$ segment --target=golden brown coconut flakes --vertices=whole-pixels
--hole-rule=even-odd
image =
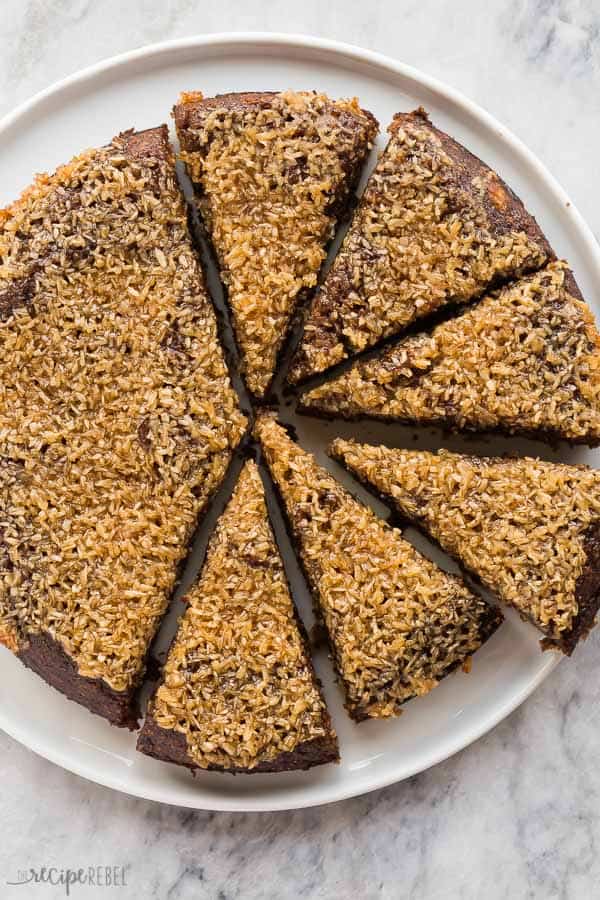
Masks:
[[[262,483],[255,463],[247,462],[229,504],[216,526],[201,575],[187,595],[187,607],[164,668],[163,681],[152,703],[151,716],[160,727],[185,733],[189,757],[200,767],[252,768],[285,752],[292,752],[304,742],[326,737],[335,738],[296,619],[283,565],[269,524]]]
[[[15,649],[31,633],[45,631],[58,640],[74,660],[81,675],[102,678],[115,690],[128,690],[139,676],[147,646],[162,615],[198,514],[222,477],[246,425],[229,382],[201,272],[187,235],[184,205],[178,191],[172,161],[127,158],[125,138],[117,138],[106,148],[86,152],[50,176],[43,176],[0,216],[0,589],[3,634]]]

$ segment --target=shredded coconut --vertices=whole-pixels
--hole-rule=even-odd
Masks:
[[[492,284],[539,268],[553,254],[540,229],[518,199],[491,169],[446,135],[432,126],[423,111],[396,115],[389,129],[391,136],[387,147],[371,177],[343,245],[313,303],[290,379],[295,382],[322,371],[392,335],[399,334],[415,320],[450,303],[463,303],[483,294]]]

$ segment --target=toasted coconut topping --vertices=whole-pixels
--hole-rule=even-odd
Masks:
[[[324,370],[385,338],[402,332],[413,321],[449,303],[463,303],[483,294],[493,283],[539,268],[553,254],[543,235],[520,201],[493,171],[448,136],[433,127],[423,111],[396,115],[389,129],[391,138],[369,182],[343,245],[312,305],[290,380],[298,381]]]
[[[455,557],[505,602],[513,606],[559,644],[574,627],[579,611],[578,598],[579,582],[587,562],[586,543],[590,528],[600,520],[600,473],[587,467],[544,462],[534,458],[510,459],[473,457],[442,451],[438,453],[396,450],[336,439],[330,451],[355,474],[393,502],[403,516],[422,525],[446,551]]]
[[[100,677],[116,691],[130,690],[142,674],[144,657],[175,582],[177,569],[198,514],[221,478],[246,425],[229,382],[201,272],[187,235],[185,209],[177,186],[166,129],[120,135],[108,147],[83,153],[51,176],[40,176],[16,204],[0,213],[0,637],[14,649],[26,644],[28,634],[45,631],[61,643],[83,676]]]
[[[302,408],[349,418],[364,416],[401,421],[437,424],[460,429],[548,435],[572,441],[596,444],[600,439],[600,338],[589,307],[583,302],[569,268],[560,261],[489,296],[458,317],[435,327],[432,332],[409,337],[369,360],[355,363],[348,372],[303,395]]]
[[[150,715],[160,727],[184,733],[189,757],[200,767],[251,768],[291,751],[305,742],[326,738],[336,741],[298,623],[282,563],[269,523],[262,483],[256,465],[248,461],[211,540],[202,574],[187,595],[187,607],[164,668],[163,679],[152,702]]]
[[[174,111],[184,159],[199,190],[199,207],[216,252],[232,309],[237,339],[242,352],[248,386],[256,396],[263,396],[269,386],[294,307],[302,294],[315,285],[336,220],[344,207],[377,131],[377,122],[353,100],[333,101],[323,94],[286,92],[278,94],[231,94],[203,100],[201,94],[185,94]]]
[[[496,628],[502,616],[469,591],[459,578],[445,573],[415,550],[403,537],[352,496],[306,452],[299,448],[273,419],[264,414],[255,427],[284,506],[302,563],[328,634],[337,669],[346,691],[348,712],[355,718],[396,716],[406,699],[429,692],[446,674],[464,662]]]

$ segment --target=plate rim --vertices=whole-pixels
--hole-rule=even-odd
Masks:
[[[236,31],[195,35],[149,44],[105,58],[59,79],[21,103],[0,118],[0,137],[22,119],[65,91],[94,80],[103,74],[137,62],[170,55],[174,51],[221,47],[225,49],[246,49],[255,55],[262,46],[282,49],[315,50],[338,59],[369,65],[405,80],[411,80],[462,110],[497,136],[510,152],[533,169],[551,194],[562,204],[596,269],[600,274],[600,247],[587,223],[559,183],[537,156],[513,133],[482,107],[455,88],[415,67],[378,52],[333,39],[300,33],[253,31]],[[286,801],[284,792],[250,803],[248,797],[223,796],[216,798],[203,797],[200,805],[193,797],[175,799],[158,782],[152,795],[141,789],[124,784],[118,776],[107,777],[97,771],[92,763],[74,761],[65,753],[55,752],[29,736],[12,721],[7,721],[0,708],[0,728],[11,737],[41,757],[66,770],[102,786],[142,799],[200,810],[239,812],[274,811],[309,808],[356,797],[407,779],[440,763],[476,741],[502,721],[532,694],[561,661],[559,654],[551,654],[532,681],[483,719],[469,733],[468,737],[461,735],[442,744],[439,749],[398,775],[388,774],[373,778],[370,784],[353,788],[351,782],[331,787],[323,799],[297,797]]]

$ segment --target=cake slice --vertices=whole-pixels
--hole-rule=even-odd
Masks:
[[[600,473],[587,467],[544,462],[534,458],[482,458],[441,451],[437,453],[397,450],[336,439],[331,446],[331,454],[399,511],[403,518],[421,527],[467,570],[504,601],[539,628],[545,636],[542,646],[557,648],[569,654],[592,627],[600,604]]]
[[[392,335],[398,335],[419,318],[450,304],[460,304],[473,300],[499,283],[537,269],[554,255],[533,217],[497,174],[450,137],[433,126],[422,108],[409,114],[397,114],[389,128],[390,140],[367,186],[341,250],[312,303],[306,321],[304,335],[289,376],[295,383],[322,371]]]
[[[187,607],[166,660],[160,684],[152,698],[137,749],[155,758],[195,768],[237,772],[270,772],[300,769],[339,760],[337,742],[309,655],[305,633],[291,597],[283,565],[270,525],[261,478],[255,463],[247,461],[232,496],[214,531],[200,576],[186,596]]]
[[[196,188],[200,212],[215,251],[226,288],[248,388],[258,399],[266,395],[296,307],[314,286],[336,223],[346,210],[377,129],[377,121],[354,100],[332,100],[323,94],[308,92],[260,93],[231,93],[205,99],[200,93],[183,93],[174,113],[183,158]]]
[[[67,696],[118,725],[135,725],[135,693],[143,675],[146,652],[166,607],[196,520],[223,476],[245,429],[218,341],[215,318],[189,236],[166,126],[118,135],[107,147],[86,151],[52,175],[41,175],[10,208],[0,211],[0,638],[21,660]]]
[[[347,712],[357,721],[399,715],[401,705],[412,697],[428,693],[442,678],[462,664],[467,669],[469,658],[502,622],[501,613],[470,592],[460,578],[444,572],[407,542],[398,530],[389,526],[350,494],[310,454],[303,451],[267,413],[258,419],[255,429],[281,501],[295,546],[314,599],[316,612],[325,626],[337,673],[345,691]]]
[[[367,360],[355,362],[348,371],[303,395],[300,402],[301,410],[323,416],[336,416],[350,419],[365,417],[400,422],[442,426],[453,430],[492,431],[595,445],[600,441],[600,338],[590,310],[583,301],[572,274],[564,263],[557,262],[488,296],[452,320],[438,325],[430,332],[408,337]]]

